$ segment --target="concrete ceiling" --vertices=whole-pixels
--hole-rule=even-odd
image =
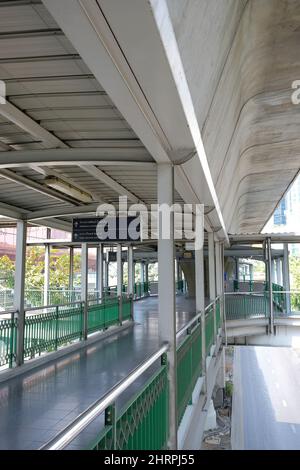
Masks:
[[[40,217],[52,226],[70,228],[70,215],[77,211],[93,212],[98,202],[116,203],[119,194],[127,194],[133,202],[142,201],[149,205],[156,202],[156,163],[172,161],[175,165],[176,202],[197,202],[206,204],[207,226],[226,238],[227,233],[247,233],[260,231],[299,170],[300,164],[298,131],[300,107],[291,104],[292,82],[300,77],[300,60],[297,48],[300,38],[300,2],[293,0],[106,0],[68,0],[18,1],[0,2],[0,78],[6,82],[8,105],[0,108],[0,213],[7,217]],[[55,190],[45,190],[44,180],[50,173],[91,194],[93,205],[85,206]]]

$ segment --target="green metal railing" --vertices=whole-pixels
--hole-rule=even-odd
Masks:
[[[191,400],[192,394],[198,378],[201,376],[202,370],[202,332],[201,325],[199,322],[192,331],[188,330],[188,334],[184,341],[179,346],[177,349],[177,402],[178,422],[180,422],[188,405]]]
[[[68,344],[76,340],[82,339],[83,333],[83,303],[79,302],[71,305],[44,308],[45,312],[32,310],[25,312],[24,343],[24,358],[33,358],[37,355],[40,355],[44,352],[51,352],[56,350],[60,347]]]
[[[176,288],[177,292],[184,293],[186,292],[186,281],[184,280],[180,280],[176,281]]]
[[[56,350],[73,342],[82,340],[84,336],[83,326],[84,320],[84,302],[76,302],[63,305],[30,308],[25,310],[24,335],[24,359],[31,359],[44,353],[51,352]],[[89,300],[87,310],[87,330],[88,334],[104,330],[111,326],[119,324],[120,320],[120,306],[122,306],[122,322],[131,319],[132,315],[132,298],[128,298],[124,296],[121,303],[119,298],[111,298],[100,301],[94,300]],[[12,367],[16,357],[17,320],[15,313],[9,313],[1,314],[0,319],[0,367],[7,366]]]
[[[169,393],[167,355],[168,344],[164,344],[160,349],[142,363],[117,384],[101,398],[95,402],[70,424],[49,442],[40,449],[45,450],[63,450],[96,418],[104,413],[105,415],[104,427],[89,448],[95,450],[162,450],[167,448],[169,429]],[[117,409],[117,398],[125,391],[151,367],[157,364],[160,359],[160,365],[143,387],[118,413]]]
[[[111,407],[107,409],[105,419],[105,428],[90,448],[93,450],[160,450],[167,448],[168,432],[168,391],[167,366],[163,365],[145,385],[142,390],[126,405],[117,418],[115,416],[115,408]]]
[[[225,298],[226,312],[226,319],[229,320],[247,319],[254,318],[267,318],[269,315],[270,304],[269,301],[269,296],[268,292],[260,294],[250,294],[244,293],[226,294]]]
[[[16,358],[16,351],[17,329],[17,320],[14,312],[11,313],[1,314],[0,321],[0,367],[7,365],[11,367]]]
[[[88,333],[92,333],[103,330],[118,323],[119,321],[119,299],[107,299],[100,303],[90,304],[88,307]]]
[[[140,299],[148,296],[149,294],[149,282],[136,282],[134,286],[134,294],[136,299]]]
[[[228,282],[227,281],[226,292],[243,292],[247,293],[258,292],[264,292],[268,290],[268,283],[265,281],[256,281],[252,280],[246,281],[233,280]]]

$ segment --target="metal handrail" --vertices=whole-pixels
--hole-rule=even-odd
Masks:
[[[176,339],[178,339],[195,323],[201,318],[202,314],[202,312],[199,312],[185,325],[178,331],[176,335]],[[207,306],[206,305],[204,312],[207,313],[205,312],[211,308],[211,307],[215,305],[216,302],[220,299],[221,299],[221,295],[219,295],[216,299]]]
[[[71,423],[46,444],[42,446],[39,450],[62,450],[76,438],[94,419],[104,412],[107,407],[113,403],[120,395],[123,392],[166,352],[167,352],[169,347],[168,343],[164,343],[157,352],[152,355],[136,368],[124,379],[118,383],[108,392],[102,397],[95,402],[83,412]]]
[[[14,313],[18,313],[17,309],[13,308],[11,309],[10,309],[0,312],[0,316],[5,315],[10,315]]]
[[[251,296],[258,296],[267,292],[270,292],[268,291],[263,291],[259,292],[224,292],[225,296],[232,295],[240,295],[240,296],[244,295]]]
[[[197,316],[194,317],[185,325],[176,333],[176,338],[177,340],[197,321],[201,318],[202,314],[202,312],[199,313],[195,315]]]
[[[269,292],[269,290],[264,291],[258,292],[259,291],[253,292],[238,292],[240,291],[232,292],[224,292],[225,295],[251,295],[249,296],[258,295],[264,293]],[[287,294],[300,294],[300,290],[286,291],[278,290],[274,290],[273,288],[272,292],[274,293]]]
[[[81,300],[72,302],[68,303],[62,304],[44,305],[46,306],[33,307],[25,308],[24,310],[25,312],[29,312],[48,309],[52,308],[61,307],[65,307],[75,305],[82,304],[85,302]]]

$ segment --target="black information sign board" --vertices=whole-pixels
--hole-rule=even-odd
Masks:
[[[140,226],[140,221],[135,217],[118,217],[114,218],[95,217],[91,218],[79,218],[73,219],[72,238],[72,242],[87,243],[98,242],[98,243],[102,242],[137,241],[141,241]],[[99,230],[98,224],[102,222],[102,230]],[[101,239],[97,234],[102,234]],[[96,231],[98,226],[98,232]]]

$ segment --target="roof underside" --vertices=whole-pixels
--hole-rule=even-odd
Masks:
[[[229,233],[259,233],[265,225],[300,168],[300,143],[299,134],[300,116],[299,107],[292,104],[292,82],[300,78],[300,57],[298,51],[300,36],[300,2],[292,0],[249,0],[237,1],[203,0],[194,2],[189,0],[168,0],[176,35],[196,110],[209,163],[227,228]]]
[[[228,233],[257,233],[261,230],[300,168],[300,142],[298,135],[300,120],[299,108],[291,103],[291,83],[300,77],[300,61],[298,50],[300,35],[300,3],[293,0],[246,1],[194,0],[167,0],[168,6],[203,140],[212,176]],[[102,153],[109,152],[115,159],[122,155],[137,158],[135,163],[94,165],[88,169],[71,161],[65,164],[45,166],[31,164],[0,171],[0,205],[7,210],[2,212],[5,216],[12,209],[22,214],[52,210],[71,212],[80,204],[75,199],[54,189],[46,191],[44,181],[47,176],[58,177],[91,196],[92,203],[104,202],[116,204],[123,187],[132,202],[157,203],[157,170],[155,161],[56,22],[41,1],[0,1],[0,79],[5,82],[8,103],[12,106],[8,115],[0,112],[0,151],[7,152],[13,156],[17,151],[41,151],[55,148],[84,150],[99,149]],[[71,219],[68,215],[57,215],[54,220],[59,228],[69,228]],[[110,2],[101,0],[101,6],[109,18]],[[31,124],[36,124],[47,135],[38,132]],[[184,202],[176,191],[175,202]],[[182,165],[184,171],[190,167],[187,163]],[[215,216],[212,211],[211,220],[213,226]]]
[[[134,154],[148,162],[153,160],[141,142],[100,85],[44,6],[38,2],[22,2],[13,1],[0,3],[0,79],[5,81],[7,101],[60,140],[62,147],[81,149],[110,149],[117,155],[124,150],[129,155]],[[0,203],[8,204],[25,211],[38,211],[54,208],[73,208],[75,204],[60,200],[61,193],[53,190],[57,195],[50,196],[29,187],[32,181],[42,184],[45,178],[53,173],[91,195],[94,202],[117,203],[119,194],[117,191],[77,165],[68,164],[44,168],[23,166],[9,170],[27,179],[29,185],[4,178],[0,171]],[[136,163],[132,165],[106,165],[100,169],[114,181],[123,186],[141,201],[148,205],[156,202],[156,166]],[[0,151],[36,150],[50,148],[45,142],[1,115],[0,120]],[[183,202],[177,193],[175,197],[177,202]],[[70,218],[63,217],[59,219],[70,222]],[[3,218],[1,223],[5,224],[7,220]]]

